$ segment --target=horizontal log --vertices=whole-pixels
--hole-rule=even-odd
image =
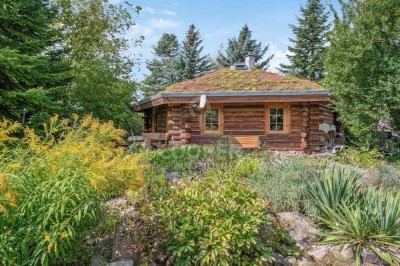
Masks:
[[[180,138],[185,139],[190,139],[191,135],[190,133],[181,133]]]

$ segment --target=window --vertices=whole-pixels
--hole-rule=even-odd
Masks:
[[[203,115],[203,134],[222,134],[223,132],[222,117],[223,116],[222,112],[222,108],[218,107],[213,107],[210,109],[204,110]]]
[[[269,134],[284,134],[288,133],[288,122],[289,108],[285,106],[268,106],[266,114],[266,122],[267,120],[266,129],[266,133]]]
[[[212,110],[207,110],[205,114],[205,131],[218,131],[219,129],[219,109],[210,109]]]
[[[270,108],[270,126],[269,130],[272,131],[283,131],[284,129],[284,109],[282,108]]]

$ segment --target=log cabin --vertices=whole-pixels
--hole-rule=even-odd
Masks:
[[[268,72],[255,68],[255,57],[249,54],[243,62],[235,63],[232,67],[219,70],[196,78],[192,80],[184,81],[167,87],[164,92],[143,100],[133,106],[133,112],[144,112],[144,123],[143,134],[147,147],[154,141],[170,146],[193,144],[212,144],[223,138],[243,148],[263,148],[267,150],[310,154],[324,152],[332,146],[336,128],[334,114],[328,105],[331,97],[330,91],[323,89],[315,82]]]

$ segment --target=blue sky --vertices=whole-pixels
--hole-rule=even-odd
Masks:
[[[300,15],[300,6],[305,4],[307,0],[198,0],[194,1],[184,0],[129,0],[130,4],[142,6],[142,11],[135,19],[136,24],[127,34],[127,38],[134,39],[141,35],[145,37],[141,47],[131,49],[130,54],[140,55],[140,61],[135,72],[135,79],[140,81],[148,71],[144,62],[152,58],[152,46],[156,44],[163,33],[175,33],[181,42],[184,38],[185,34],[190,24],[194,23],[199,30],[203,40],[204,52],[215,58],[222,44],[226,47],[227,39],[237,35],[244,24],[248,24],[253,33],[253,37],[264,44],[270,44],[270,53],[275,54],[269,71],[276,72],[276,68],[281,63],[287,62],[286,55],[287,47],[290,43],[288,39],[293,34],[288,24],[296,24],[296,15]],[[123,0],[111,0],[112,3],[119,3]]]

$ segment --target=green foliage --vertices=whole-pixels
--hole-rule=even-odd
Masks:
[[[192,173],[195,169],[198,162],[206,159],[209,152],[207,148],[199,146],[180,146],[167,149],[151,152],[149,155],[151,164],[156,166],[159,169],[170,172],[175,171],[184,174]]]
[[[187,31],[185,40],[183,42],[183,51],[182,55],[183,65],[183,70],[182,74],[183,76],[183,80],[192,79],[199,76],[203,75],[211,71],[211,59],[209,55],[201,55],[204,47],[201,45],[203,41],[201,38],[200,33],[196,28],[194,24],[192,24]]]
[[[122,148],[115,148],[115,143],[120,142],[125,132],[114,127],[112,123],[101,123],[89,116],[82,119],[75,118],[60,120],[56,117],[52,118],[49,124],[44,126],[44,136],[38,136],[32,129],[26,128],[22,139],[13,138],[12,134],[17,132],[19,125],[6,121],[0,122],[0,147],[7,147],[13,145],[12,149],[1,149],[0,162],[0,265],[50,265],[73,262],[80,253],[85,234],[97,221],[101,212],[101,203],[107,198],[124,193],[128,189],[135,191],[142,188],[144,173],[149,167],[145,164],[142,155],[134,155],[126,156]]]
[[[362,149],[349,148],[340,152],[338,156],[335,157],[335,160],[343,164],[348,164],[364,168],[371,168],[376,167],[381,164],[382,164],[384,158],[382,154],[377,150],[376,149],[368,150],[361,148]]]
[[[261,163],[258,157],[243,157],[243,158],[237,161],[235,166],[233,169],[233,175],[239,177],[250,177],[258,171],[260,167]]]
[[[37,264],[48,265],[60,260],[68,260],[73,250],[78,247],[83,239],[83,233],[93,225],[98,211],[100,198],[88,185],[88,180],[84,179],[72,169],[64,169],[54,176],[49,177],[39,162],[28,165],[33,171],[17,175],[11,175],[10,185],[18,196],[20,204],[17,209],[12,210],[4,217],[0,221],[2,227],[0,237],[0,254],[2,264],[15,264],[19,265],[25,263],[30,265]]]
[[[317,181],[315,186],[310,186],[310,194],[312,198],[321,212],[320,221],[331,230],[321,233],[321,236],[326,237],[320,244],[335,244],[341,246],[348,244],[356,249],[356,264],[360,265],[361,252],[365,249],[371,250],[383,260],[392,265],[400,263],[400,259],[398,251],[400,247],[400,195],[398,192],[388,191],[381,188],[377,190],[374,188],[364,191],[360,190],[360,186],[355,182],[357,178],[351,170],[333,168],[331,173],[325,173],[320,181]]]
[[[211,59],[209,55],[202,55],[204,47],[200,45],[204,42],[201,38],[199,30],[192,24],[189,28],[186,34],[185,40],[179,45],[176,35],[172,34],[163,34],[155,47],[153,47],[156,58],[146,63],[151,73],[145,80],[142,85],[142,89],[147,96],[155,94],[163,90],[170,85],[178,82],[195,78],[211,71]]]
[[[340,206],[351,206],[357,203],[360,186],[357,182],[360,177],[359,173],[352,169],[344,166],[334,166],[331,168],[327,168],[321,176],[320,180],[315,180],[309,187],[309,194],[312,199],[320,210],[327,208],[337,212]]]
[[[399,189],[400,189],[400,170],[388,165],[382,165],[378,167],[379,179],[379,185],[389,188],[393,187]]]
[[[392,122],[394,128],[399,128],[400,98],[400,69],[399,65],[400,59],[400,47],[398,43],[400,35],[400,30],[398,26],[400,22],[400,6],[397,0],[387,0],[383,1],[371,0],[351,0],[349,1],[340,1],[343,14],[335,14],[335,25],[329,36],[330,45],[327,50],[325,87],[333,91],[334,100],[334,106],[339,115],[340,120],[348,130],[347,135],[352,142],[360,146],[377,146],[381,136],[376,132],[378,121],[385,119]]]
[[[180,60],[181,47],[176,36],[177,35],[164,33],[160,39],[155,47],[153,47],[154,53],[155,58],[147,62],[146,61],[147,67],[151,73],[144,81],[141,88],[147,96],[153,95],[163,90],[168,86],[177,82],[182,81],[182,68],[183,64],[181,58]]]
[[[57,22],[61,25],[63,43],[71,69],[72,80],[68,85],[67,91],[68,99],[68,106],[72,112],[82,115],[91,114],[102,121],[112,120],[117,126],[128,131],[140,132],[140,120],[133,116],[130,109],[136,90],[136,85],[132,80],[133,60],[129,58],[126,52],[131,46],[128,39],[122,36],[134,25],[131,13],[140,12],[140,7],[128,5],[111,5],[108,0],[91,0],[87,1],[77,0],[56,0],[59,15]],[[140,39],[134,41],[140,43]]]
[[[278,212],[292,211],[299,213],[304,213],[312,217],[316,215],[315,209],[307,196],[307,182],[314,176],[318,174],[323,165],[323,163],[319,167],[316,161],[299,158],[290,158],[282,159],[278,158],[277,160],[269,160],[263,161],[258,170],[248,180],[249,184],[263,196],[270,199],[272,207]]]
[[[228,39],[228,44],[226,49],[224,52],[220,51],[217,58],[215,63],[217,68],[229,67],[230,66],[237,62],[243,62],[246,56],[250,51],[254,55],[257,63],[255,67],[263,69],[268,69],[270,62],[274,55],[268,56],[265,60],[264,58],[269,49],[269,45],[263,47],[261,42],[258,42],[254,39],[252,39],[252,32],[246,23],[242,28],[237,39],[236,37]]]
[[[26,122],[32,122],[30,126],[38,126],[37,119],[40,115],[48,119],[61,105],[51,96],[50,89],[55,90],[68,80],[68,65],[58,56],[59,48],[54,47],[59,44],[57,31],[53,26],[55,15],[55,9],[48,1],[40,0],[30,0],[18,1],[6,0],[1,3],[0,13],[0,114],[8,118]]]
[[[212,145],[209,158],[210,159],[212,163],[214,168],[219,169],[225,169],[230,166],[231,166],[239,159],[242,154],[243,156],[243,150],[242,150],[235,145],[231,143],[230,143],[228,139],[224,137],[222,137],[222,138]]]
[[[238,179],[215,175],[202,180],[183,180],[184,184],[177,187],[173,190],[170,199],[156,201],[153,206],[156,218],[164,226],[170,235],[170,239],[167,245],[167,249],[171,254],[176,265],[186,265],[190,263],[202,265],[207,264],[229,265],[233,263],[244,265],[257,264],[262,265],[272,261],[272,250],[264,246],[259,239],[258,232],[260,226],[268,221],[268,216],[265,211],[265,202],[255,193]]]
[[[324,57],[326,46],[326,34],[330,26],[327,22],[328,18],[328,14],[326,13],[324,4],[319,0],[308,0],[306,8],[302,7],[300,9],[302,16],[297,18],[299,26],[290,25],[296,38],[294,39],[289,39],[294,45],[294,47],[289,46],[287,50],[291,53],[287,55],[290,63],[287,65],[281,64],[280,67],[281,67],[280,71],[285,74],[315,81],[319,81],[322,80],[325,73],[324,64]]]

